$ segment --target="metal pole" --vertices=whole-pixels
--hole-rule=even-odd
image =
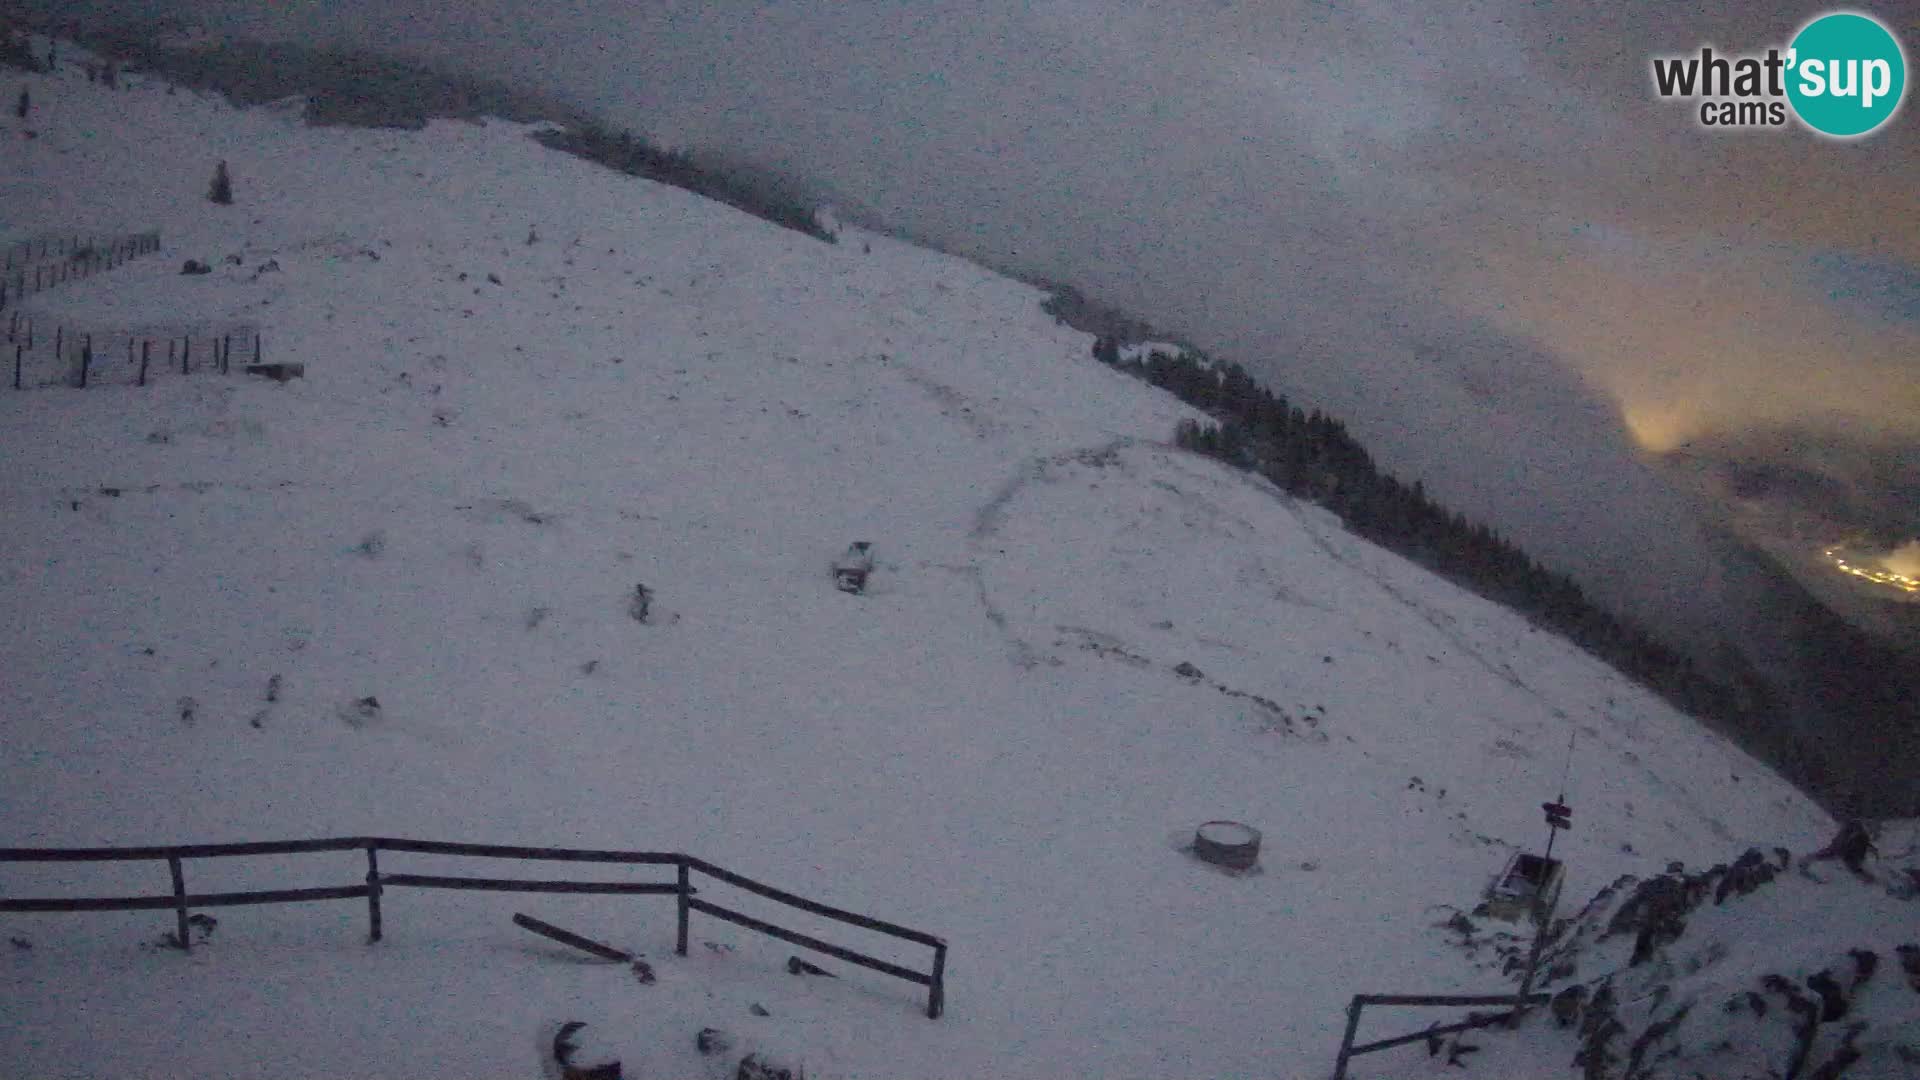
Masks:
[[[1538,965],[1546,941],[1547,927],[1545,923],[1550,913],[1545,911],[1541,897],[1536,895],[1534,902],[1532,920],[1535,927],[1535,935],[1530,951],[1519,994],[1522,998],[1532,993]],[[1516,1006],[1516,1017],[1524,1011],[1525,1005]]]

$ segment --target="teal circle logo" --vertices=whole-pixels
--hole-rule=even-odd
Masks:
[[[1887,122],[1898,110],[1906,88],[1907,65],[1902,46],[1889,30],[1872,17],[1844,11],[1823,16],[1805,25],[1790,44],[1787,95],[1792,107],[1802,121],[1820,133],[1837,138],[1850,138],[1867,134]]]

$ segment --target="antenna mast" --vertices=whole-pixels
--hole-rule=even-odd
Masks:
[[[1550,831],[1544,858],[1550,860],[1558,831],[1571,828],[1571,809],[1566,803],[1566,795],[1577,738],[1578,730],[1570,721],[1570,738],[1558,795],[1555,801],[1542,804]]]

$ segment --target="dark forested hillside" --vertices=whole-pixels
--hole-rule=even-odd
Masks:
[[[1866,780],[1856,751],[1810,735],[1787,718],[1788,705],[1778,688],[1731,649],[1716,658],[1717,673],[1709,676],[1694,659],[1658,639],[1644,627],[1595,605],[1569,576],[1543,567],[1499,533],[1433,501],[1418,480],[1409,485],[1381,470],[1338,418],[1300,408],[1262,386],[1241,367],[1191,350],[1155,350],[1123,358],[1120,337],[1102,335],[1093,346],[1096,359],[1170,392],[1214,418],[1214,423],[1184,421],[1174,435],[1178,445],[1256,473],[1293,495],[1311,499],[1339,515],[1353,531],[1558,633],[1726,734],[1834,809],[1913,814],[1912,800]],[[1067,309],[1052,303],[1048,309],[1063,317]]]

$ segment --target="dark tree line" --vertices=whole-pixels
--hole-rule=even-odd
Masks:
[[[127,24],[89,30],[73,27],[68,33],[124,71],[145,71],[163,78],[172,86],[217,92],[239,107],[248,107],[300,96],[305,99],[304,119],[310,125],[418,130],[435,118],[476,119],[487,115],[522,122],[570,117],[574,114],[495,81],[435,69],[408,60],[371,53],[314,48],[289,42],[230,41],[208,49],[166,45],[162,26]]]
[[[79,35],[95,51],[131,68],[152,72],[180,86],[217,91],[239,106],[251,106],[299,96],[306,98],[305,119],[310,125],[418,129],[437,117],[469,119],[490,116],[521,122],[552,121],[565,126],[535,136],[544,144],[619,171],[679,187],[828,242],[835,238],[816,222],[814,200],[790,179],[760,169],[659,149],[628,132],[611,131],[580,111],[491,80],[437,70],[408,60],[372,53],[319,49],[286,42],[230,42],[209,50],[162,45],[157,27],[130,25]]]
[[[1827,777],[1805,741],[1787,734],[1774,715],[1780,704],[1764,680],[1748,670],[1736,670],[1730,682],[1708,676],[1685,656],[1633,622],[1596,606],[1570,577],[1543,567],[1498,532],[1435,503],[1418,480],[1410,485],[1381,470],[1342,422],[1317,410],[1306,411],[1258,384],[1243,368],[1192,352],[1152,351],[1143,358],[1122,360],[1117,338],[1101,336],[1093,346],[1096,359],[1166,390],[1211,416],[1215,422],[1182,421],[1174,434],[1177,445],[1259,474],[1290,494],[1313,500],[1339,515],[1352,531],[1563,636],[1690,713],[1733,735],[1796,781],[1815,786]]]

